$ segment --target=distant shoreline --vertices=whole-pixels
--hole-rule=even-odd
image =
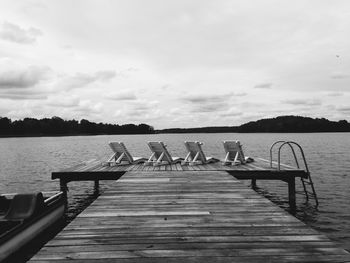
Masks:
[[[54,135],[15,135],[5,136],[1,135],[0,138],[36,138],[55,137],[59,137],[92,136],[99,136],[103,135],[107,136],[120,135],[147,135],[168,134],[218,134],[223,133],[244,134],[307,134],[328,133],[332,133],[336,134],[343,133],[350,133],[350,131],[332,131],[310,132],[158,132],[156,131],[155,133],[151,134],[147,133],[143,134],[93,134],[74,134],[68,135],[70,134]]]
[[[315,119],[307,117],[295,116],[279,116],[279,117],[267,119],[263,119],[246,123],[239,126],[199,127],[201,128],[173,128],[169,129],[155,130],[156,133],[223,133],[227,132],[242,133],[309,133],[338,132],[350,132],[350,124],[346,120],[334,121],[330,121],[324,118],[317,118]]]
[[[143,133],[145,134],[139,133],[135,133],[111,134],[106,134],[100,133],[102,134],[55,134],[51,134],[43,135],[45,134],[38,135],[40,134],[34,135],[0,135],[0,138],[17,138],[32,137],[36,138],[37,137],[65,137],[84,136],[97,136],[104,135],[108,136],[115,135],[148,135],[151,133]]]
[[[334,121],[330,121],[324,118],[313,118],[297,116],[280,116],[275,118],[263,119],[246,123],[239,126],[225,126],[209,127],[187,128],[172,128],[155,130],[152,126],[145,124],[129,124],[119,125],[115,124],[95,123],[84,119],[80,121],[72,120],[64,120],[58,117],[47,118],[38,120],[31,118],[26,118],[22,120],[13,121],[8,118],[0,118],[0,138],[27,137],[51,137],[74,136],[120,135],[153,134],[170,134],[193,133],[329,133],[350,132],[350,124],[346,120]]]

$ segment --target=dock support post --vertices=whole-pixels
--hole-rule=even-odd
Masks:
[[[254,190],[255,189],[257,188],[256,179],[252,179],[251,182],[251,186]]]
[[[63,192],[63,196],[65,204],[65,213],[67,212],[68,208],[68,196],[67,194],[68,188],[67,184],[68,182],[61,178],[60,181],[60,191]]]
[[[292,212],[295,212],[296,208],[296,195],[295,182],[295,178],[293,177],[294,178],[289,178],[288,183],[288,188],[289,202],[290,208]]]
[[[94,183],[94,194],[97,195],[99,194],[99,180],[95,180]]]
[[[65,196],[66,200],[67,198],[67,193],[68,189],[67,182],[63,179],[61,177],[60,182],[60,191],[62,191],[64,196]]]

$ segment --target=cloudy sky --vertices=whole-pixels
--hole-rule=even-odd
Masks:
[[[0,115],[16,119],[27,117],[39,118],[57,116],[67,119],[86,119],[97,122],[120,123],[148,123],[156,128],[225,125],[238,125],[252,120],[283,115],[300,115],[314,117],[325,117],[333,120],[350,119],[350,0],[315,0],[301,1],[279,0],[243,1],[167,0],[0,0]]]

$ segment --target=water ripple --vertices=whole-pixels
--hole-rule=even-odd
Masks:
[[[320,203],[318,210],[310,203],[305,202],[305,196],[297,195],[297,210],[295,216],[312,227],[324,233],[333,239],[339,242],[350,251],[350,209],[349,205],[350,193],[350,162],[349,158],[350,140],[350,133],[289,134],[234,134],[178,134],[134,135],[91,136],[61,137],[9,138],[0,138],[0,192],[52,191],[60,189],[58,182],[50,180],[52,172],[77,164],[82,161],[105,158],[111,154],[110,150],[107,144],[110,141],[124,141],[133,155],[149,157],[150,152],[146,145],[146,141],[165,141],[169,150],[174,156],[185,156],[186,152],[182,142],[186,140],[198,140],[204,142],[203,148],[208,156],[215,156],[223,159],[225,154],[222,145],[222,140],[240,140],[243,144],[244,152],[249,156],[269,159],[269,147],[276,140],[294,140],[303,146],[313,178]],[[93,199],[92,186],[91,182],[69,183],[70,191],[70,198],[69,217],[71,218]],[[288,211],[287,183],[273,181],[268,182],[258,181],[258,192]],[[281,157],[286,164],[295,164],[288,150],[283,150]],[[302,190],[300,182],[297,183],[298,190]]]

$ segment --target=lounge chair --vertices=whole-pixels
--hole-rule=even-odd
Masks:
[[[185,144],[186,150],[187,148],[188,153],[183,162],[183,164],[195,165],[200,164],[204,164],[214,162],[220,161],[218,159],[211,157],[206,157],[202,149],[201,145],[203,145],[203,143],[197,141],[191,142],[186,141]]]
[[[107,162],[110,165],[135,164],[140,163],[147,161],[147,159],[142,157],[133,157],[129,152],[125,146],[123,142],[110,142],[109,145],[112,150],[114,153],[109,159]]]
[[[242,146],[239,141],[223,141],[224,148],[226,153],[225,159],[223,162],[224,165],[235,165],[242,164],[254,161],[251,157],[245,157],[242,148]]]
[[[172,157],[168,151],[165,144],[162,142],[148,142],[148,145],[152,153],[149,159],[144,163],[145,167],[147,165],[151,165],[155,166],[160,165],[177,163],[178,162],[182,162],[180,161],[184,159],[183,158],[177,157]]]

